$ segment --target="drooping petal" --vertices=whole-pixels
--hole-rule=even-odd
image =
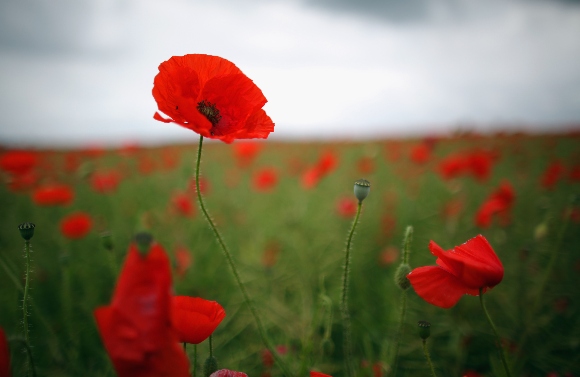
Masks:
[[[434,255],[438,256],[436,263],[448,272],[452,274],[466,286],[472,289],[478,289],[481,287],[493,287],[502,281],[504,270],[501,262],[487,241],[483,236],[478,235],[452,250],[445,252],[432,241],[429,245]]]
[[[260,108],[253,112],[247,120],[244,128],[237,132],[235,137],[238,139],[247,139],[260,138],[264,139],[268,137],[271,132],[274,132],[274,123],[264,110]]]
[[[468,294],[477,295],[479,291],[475,291],[464,285],[461,281],[441,267],[433,266],[426,266],[417,268],[411,271],[407,276],[416,293],[422,298],[429,303],[442,308],[452,308],[464,294]]]

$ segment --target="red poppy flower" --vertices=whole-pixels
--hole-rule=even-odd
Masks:
[[[42,206],[62,205],[63,206],[70,204],[74,198],[74,193],[72,189],[68,186],[59,184],[52,184],[39,187],[35,190],[32,195],[32,199],[35,204]]]
[[[413,162],[417,164],[422,164],[427,163],[431,156],[431,148],[427,145],[423,143],[418,145],[417,145],[412,148],[411,151],[410,157]]]
[[[37,162],[37,157],[36,153],[28,151],[13,150],[7,152],[0,157],[0,169],[12,174],[21,174],[26,173],[36,166]]]
[[[254,188],[258,191],[271,191],[276,185],[278,181],[278,175],[276,169],[272,168],[263,168],[255,173],[253,179],[253,184]]]
[[[91,177],[90,182],[93,189],[98,192],[103,194],[115,192],[121,180],[121,174],[116,171],[102,171],[100,172],[95,172]]]
[[[515,194],[513,188],[509,182],[503,181],[498,189],[496,189],[480,207],[475,216],[475,221],[476,225],[482,228],[488,228],[491,224],[492,216],[496,214],[500,216],[503,224],[506,225],[509,223],[510,211],[513,205],[515,198]]]
[[[183,277],[186,273],[192,263],[192,256],[190,252],[184,246],[179,246],[175,252],[176,262],[176,272],[178,276]]]
[[[302,184],[304,188],[309,189],[315,187],[321,179],[331,172],[336,168],[338,161],[336,155],[332,152],[328,151],[323,154],[319,159],[316,164],[305,172],[302,178]]]
[[[0,376],[6,377],[10,376],[10,353],[6,336],[3,329],[0,327]]]
[[[242,167],[250,165],[257,155],[261,148],[261,146],[259,143],[251,141],[245,141],[234,144],[234,154],[237,160],[239,166],[243,166]]]
[[[82,238],[88,234],[92,227],[92,221],[91,217],[87,213],[81,212],[77,212],[69,215],[62,219],[60,224],[61,232],[64,236],[70,239],[78,239]]]
[[[218,303],[214,301],[209,301],[198,297],[180,296],[175,296],[172,300],[172,319],[173,325],[177,332],[178,336],[180,342],[199,344],[209,337],[214,331],[224,318],[226,314],[222,306]]]
[[[171,201],[173,206],[177,211],[180,215],[187,217],[192,217],[195,213],[195,207],[191,199],[187,194],[181,193],[177,193],[173,195]]]
[[[136,244],[132,243],[130,247],[109,306],[97,308],[94,313],[104,345],[119,377],[140,376],[170,376],[185,377],[189,375],[189,367],[187,357],[178,342],[177,335],[171,325],[171,277],[169,261],[162,247],[154,242],[145,256],[140,253]]]
[[[429,248],[431,253],[437,257],[436,266],[428,266],[416,268],[407,275],[416,293],[426,301],[436,306],[444,308],[449,308],[455,305],[462,295],[467,294],[477,296],[481,287],[483,292],[501,282],[504,272],[503,265],[486,239],[482,235],[478,235],[465,243],[448,251],[444,250],[434,242],[430,241]]]
[[[310,371],[310,377],[333,377],[330,375],[328,375],[320,372],[314,371]]]
[[[563,165],[560,161],[553,161],[546,169],[543,174],[541,178],[541,184],[543,188],[550,190],[554,188],[560,178],[563,176],[565,169]]]
[[[153,95],[158,105],[159,110],[170,118],[165,118],[157,111],[154,116],[155,119],[167,123],[172,122],[192,130],[200,135],[230,143],[237,139],[267,138],[270,132],[274,132],[274,124],[262,108],[267,101],[260,89],[231,62],[220,57],[200,54],[190,54],[183,56],[174,56],[160,64],[158,73],[154,80]]]
[[[211,374],[210,377],[248,377],[246,373],[225,369],[221,369]]]
[[[355,215],[357,211],[357,200],[352,197],[345,197],[339,199],[336,204],[336,209],[338,213],[341,217],[349,218]]]

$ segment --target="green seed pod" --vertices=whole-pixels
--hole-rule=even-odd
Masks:
[[[355,182],[354,187],[354,193],[360,204],[367,197],[370,191],[370,182],[364,179],[360,179]]]
[[[418,324],[419,330],[418,332],[420,337],[424,340],[426,340],[430,335],[430,328],[431,324],[429,322],[425,321],[419,321]]]
[[[30,222],[26,222],[19,225],[18,224],[18,228],[23,239],[27,241],[28,241],[32,238],[34,234],[35,224]]]
[[[135,235],[134,239],[140,252],[142,256],[146,256],[148,253],[152,243],[153,243],[153,236],[148,232],[140,232]]]
[[[404,263],[402,263],[397,269],[395,273],[395,282],[397,286],[403,290],[407,290],[411,285],[410,281],[408,280],[407,275],[411,272],[411,268],[408,264]]]
[[[203,367],[203,376],[205,377],[209,377],[210,375],[218,370],[218,365],[217,360],[215,357],[211,356],[205,360]]]

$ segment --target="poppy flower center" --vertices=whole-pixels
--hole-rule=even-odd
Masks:
[[[219,111],[216,107],[215,103],[212,103],[208,101],[203,100],[197,103],[197,110],[207,118],[214,127],[222,118]]]

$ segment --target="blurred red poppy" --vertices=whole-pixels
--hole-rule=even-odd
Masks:
[[[181,215],[187,217],[192,217],[195,213],[195,207],[191,198],[187,194],[183,193],[175,193],[172,198],[171,202],[175,210]]]
[[[310,377],[333,377],[330,375],[315,371],[310,371]]]
[[[378,258],[380,266],[388,266],[392,264],[398,260],[399,256],[399,249],[396,247],[392,246],[388,246],[379,254],[379,258]]]
[[[178,276],[183,277],[186,273],[192,263],[192,256],[189,250],[183,246],[178,246],[175,253],[176,263],[176,272]]]
[[[476,225],[482,228],[486,228],[491,225],[492,217],[497,214],[500,218],[502,225],[507,225],[510,221],[510,211],[515,200],[515,194],[513,188],[509,182],[505,181],[500,184],[500,187],[490,194],[490,195],[478,210],[475,216],[475,221]]]
[[[569,178],[571,182],[580,182],[580,165],[576,165],[572,167],[569,174]]]
[[[9,179],[8,183],[8,187],[9,187],[11,191],[16,192],[26,191],[35,187],[38,181],[38,176],[34,170],[25,173],[12,175]]]
[[[262,265],[267,268],[271,268],[277,263],[280,252],[281,251],[281,247],[279,243],[274,241],[270,241],[266,246],[263,253],[262,258]]]
[[[175,147],[166,147],[161,150],[161,157],[163,169],[166,171],[170,171],[174,169],[179,165],[180,155],[180,150]]]
[[[33,152],[29,151],[19,150],[14,150],[4,153],[0,158],[0,169],[12,174],[20,174],[27,173],[35,167],[37,163],[37,154]]]
[[[10,364],[10,353],[6,336],[3,329],[0,326],[0,376],[5,377],[9,377],[11,374],[10,369],[11,371]]]
[[[372,173],[375,169],[375,162],[373,158],[369,157],[361,157],[357,162],[357,167],[359,172],[364,175]]]
[[[565,169],[561,161],[557,160],[549,164],[543,174],[541,178],[541,183],[542,187],[546,189],[551,190],[555,187],[557,183],[564,175]]]
[[[121,175],[119,172],[112,170],[109,171],[102,171],[93,173],[90,179],[91,187],[96,191],[103,194],[115,192],[121,180]]]
[[[467,370],[469,371],[465,371],[462,375],[462,377],[481,377],[481,375],[476,372],[472,370]]]
[[[357,200],[353,197],[350,196],[348,197],[339,198],[336,203],[336,210],[338,214],[342,217],[349,218],[355,215],[357,211]]]
[[[139,157],[138,164],[138,169],[140,174],[143,175],[148,175],[155,171],[156,167],[156,164],[154,160],[150,157],[146,155],[142,155]]]
[[[154,116],[155,119],[167,123],[171,122],[192,130],[200,135],[230,143],[237,139],[267,138],[270,133],[274,131],[274,123],[262,108],[268,102],[259,88],[231,62],[220,57],[200,54],[191,54],[183,56],[174,56],[159,65],[159,71],[154,80],[153,95],[161,112],[169,117],[165,118],[157,111]]]
[[[73,201],[74,197],[74,192],[71,187],[61,184],[48,184],[43,186],[36,188],[32,194],[32,199],[35,204],[42,206],[64,206],[69,204]]]
[[[210,187],[210,182],[204,177],[199,177],[199,180],[200,190],[203,195],[207,195],[209,193],[211,186]],[[192,178],[189,182],[187,189],[189,192],[196,193],[197,191],[195,178]]]
[[[430,304],[444,308],[450,308],[456,304],[463,294],[478,296],[481,287],[482,293],[500,283],[503,278],[504,272],[503,265],[486,239],[482,235],[478,235],[465,243],[448,251],[444,250],[434,242],[430,241],[429,248],[431,253],[437,257],[436,266],[419,267],[410,272],[407,276],[417,294]]]
[[[415,146],[411,149],[410,157],[411,161],[412,161],[417,164],[422,164],[427,163],[431,156],[431,148],[427,145],[424,143],[422,143]]]
[[[187,358],[171,325],[171,277],[169,261],[162,247],[153,242],[145,256],[140,252],[136,244],[132,242],[117,283],[110,305],[97,308],[94,312],[99,332],[117,373],[120,377],[141,376],[153,377],[158,376],[166,376],[185,377],[189,376],[189,367]]]
[[[261,192],[266,191],[271,191],[276,185],[278,181],[278,174],[276,169],[271,167],[266,167],[268,168],[263,168],[255,173],[253,177],[253,185],[256,190]]]
[[[202,342],[210,336],[225,317],[226,313],[222,306],[216,302],[197,297],[181,296],[174,296],[172,299],[172,323],[178,335],[179,342],[185,343],[198,344]]]
[[[338,160],[335,154],[331,150],[323,153],[315,165],[308,169],[303,175],[302,180],[302,184],[304,188],[309,189],[315,187],[319,181],[335,169],[337,165]]]
[[[225,369],[221,369],[211,374],[210,377],[248,377],[246,373]]]
[[[90,231],[92,227],[92,221],[91,217],[87,213],[81,212],[76,212],[66,216],[66,217],[62,219],[60,225],[61,233],[66,237],[70,239],[79,239],[85,237]]]
[[[244,167],[250,165],[256,157],[262,146],[257,142],[251,141],[242,141],[244,142],[234,143],[234,154],[236,158],[237,162],[239,166]]]

